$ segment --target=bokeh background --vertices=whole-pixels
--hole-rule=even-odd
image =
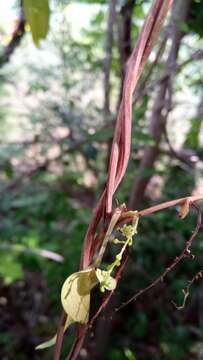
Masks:
[[[25,1],[10,0],[0,2],[0,356],[1,360],[53,359],[53,350],[36,351],[35,346],[53,336],[56,331],[61,311],[60,290],[65,278],[78,269],[83,240],[93,209],[105,183],[110,149],[126,63],[153,0],[94,0],[62,1],[57,0]],[[175,0],[171,13],[166,20],[162,32],[149,60],[134,96],[132,146],[131,158],[125,178],[115,197],[119,203],[125,202],[133,209],[140,209],[165,201],[191,194],[203,194],[203,128],[203,0]],[[112,302],[96,323],[81,353],[81,359],[122,360],[184,360],[203,359],[203,284],[201,280],[194,283],[185,307],[179,311],[172,305],[171,299],[179,305],[183,302],[183,291],[189,280],[202,268],[203,252],[202,228],[194,243],[192,252],[196,257],[192,260],[187,258],[159,285],[119,312],[114,312],[115,307],[152,281],[180,252],[195,226],[195,214],[191,213],[184,221],[177,218],[177,209],[172,209],[143,219],[139,227],[139,233],[130,252],[130,259]],[[25,20],[24,8],[37,6],[38,16],[34,25]],[[74,327],[65,338],[63,352],[64,360],[73,341]],[[113,250],[109,249],[108,259],[112,258]]]

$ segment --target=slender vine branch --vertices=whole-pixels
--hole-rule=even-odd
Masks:
[[[184,248],[179,256],[176,257],[169,266],[165,269],[163,273],[150,284],[146,287],[140,290],[128,300],[121,305],[121,306],[116,309],[117,312],[129,304],[133,301],[137,300],[138,297],[142,295],[149,290],[150,290],[154,287],[159,283],[163,281],[164,279],[168,274],[170,272],[178,265],[183,258],[190,256],[190,249],[194,239],[198,233],[201,225],[201,212],[199,207],[195,204],[191,202],[190,204],[197,212],[197,222],[195,228],[190,237],[187,241]]]
[[[193,285],[195,281],[197,281],[203,277],[203,269],[201,269],[201,270],[197,272],[189,282],[186,288],[182,290],[184,295],[184,296],[183,300],[182,305],[178,306],[173,300],[172,303],[175,307],[177,310],[181,310],[185,307],[186,303],[187,300],[190,294],[190,289],[192,285]]]

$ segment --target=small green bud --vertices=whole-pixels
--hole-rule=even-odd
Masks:
[[[96,275],[98,280],[100,284],[100,288],[101,292],[105,292],[103,291],[108,290],[110,291],[115,289],[116,287],[117,282],[116,279],[113,278],[108,271],[105,271],[98,268],[96,271]]]
[[[120,254],[116,255],[116,260],[121,261],[122,257],[123,256],[119,253]]]
[[[120,240],[116,238],[114,239],[113,240],[114,245],[115,244],[119,244],[120,242]]]
[[[124,225],[122,229],[122,232],[123,234],[127,239],[133,237],[131,236],[135,235],[135,230],[133,226],[131,225]]]

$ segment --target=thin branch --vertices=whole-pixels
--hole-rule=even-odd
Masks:
[[[190,237],[187,241],[185,246],[180,255],[175,258],[171,264],[167,267],[163,273],[150,284],[146,287],[140,290],[133,296],[127,301],[125,302],[119,307],[115,310],[117,311],[121,310],[123,308],[133,301],[136,301],[138,297],[142,295],[147,291],[153,288],[158,284],[164,280],[164,279],[168,274],[170,272],[178,265],[183,258],[190,256],[190,249],[194,239],[198,233],[201,226],[201,212],[199,207],[193,203],[191,203],[191,205],[197,212],[197,222],[195,228]]]
[[[4,49],[2,54],[0,54],[0,67],[7,63],[9,61],[10,57],[13,53],[20,43],[23,36],[25,32],[25,22],[24,13],[23,9],[22,0],[20,2],[20,13],[17,25],[13,32],[10,42],[6,45]]]
[[[163,83],[170,74],[171,73],[166,72],[158,79],[153,81],[148,85],[146,81],[146,84],[144,79],[145,87],[144,85],[143,87],[141,83],[142,90],[141,91],[137,91],[134,96],[134,103],[141,99],[142,97],[148,94],[155,88]],[[194,61],[198,61],[203,59],[203,50],[201,49],[200,49],[196,51],[184,61],[179,64],[176,64],[175,70],[176,74],[183,70],[184,66],[185,67]]]
[[[175,307],[177,310],[181,310],[185,307],[188,296],[189,298],[190,293],[190,289],[192,285],[193,285],[195,281],[197,281],[203,277],[203,269],[199,271],[198,271],[188,283],[188,284],[186,288],[182,290],[184,295],[184,296],[183,300],[182,305],[178,306],[173,300],[172,303]]]
[[[55,252],[45,249],[37,249],[28,248],[25,246],[17,244],[10,244],[12,245],[6,244],[1,244],[0,247],[1,250],[6,251],[8,250],[11,251],[23,253],[30,255],[35,255],[50,259],[51,260],[58,262],[63,262],[64,260],[63,256]]]
[[[114,293],[114,291],[109,291],[111,292],[106,293],[102,300],[101,304],[96,312],[93,316],[89,323],[89,327],[91,328],[94,322],[107,305],[111,298]],[[123,255],[121,266],[119,267],[115,276],[117,283],[121,277],[122,274],[124,270],[128,260],[128,249],[126,249]]]
[[[58,327],[56,340],[56,344],[54,350],[54,360],[60,360],[60,356],[62,345],[64,333],[65,324],[67,320],[67,316],[65,312],[63,312],[61,316],[61,318]]]

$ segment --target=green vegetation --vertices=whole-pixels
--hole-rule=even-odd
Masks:
[[[94,208],[106,182],[110,146],[114,130],[114,122],[120,97],[125,61],[133,47],[152,0],[116,2],[116,16],[112,23],[113,38],[108,49],[108,25],[109,4],[104,1],[39,1],[23,0],[14,2],[15,11],[25,30],[10,35],[6,27],[0,27],[0,220],[0,358],[20,360],[33,359],[53,359],[53,349],[36,351],[35,347],[53,337],[57,328],[62,307],[60,301],[61,288],[65,281],[77,274],[77,285],[83,272],[78,272],[84,237]],[[116,288],[115,295],[105,311],[98,318],[83,350],[87,359],[124,360],[192,360],[201,357],[203,331],[202,280],[194,282],[184,308],[178,311],[171,302],[182,305],[184,296],[182,289],[186,288],[190,279],[202,269],[203,253],[202,228],[196,238],[191,250],[194,257],[187,257],[158,285],[118,312],[113,311],[138,291],[153,281],[181,252],[195,225],[196,215],[194,211],[183,221],[176,215],[178,207],[142,218],[135,243],[131,241],[136,229],[128,225],[112,230],[114,241],[107,245],[101,267],[96,276],[102,290]],[[178,21],[166,31],[171,20],[169,16],[136,90],[133,111],[132,151],[125,178],[116,194],[115,207],[124,203],[136,211],[169,200],[203,192],[202,177],[203,146],[202,137],[203,102],[202,30],[203,2],[192,0],[184,17],[181,9],[177,14]],[[86,323],[86,318],[93,315],[99,304],[101,293],[93,278],[86,295],[87,312],[80,314],[82,319],[73,318],[77,322]],[[112,272],[120,264],[125,247],[129,247],[130,258],[118,286]],[[72,344],[75,328],[72,324],[64,342],[62,357],[65,359]],[[104,77],[109,70],[110,77],[106,84],[107,95],[110,106],[106,106]],[[169,62],[170,54],[174,55],[172,43],[178,48],[173,65]],[[143,161],[152,155],[156,157],[151,163]],[[166,81],[169,72],[173,74],[170,84]],[[67,313],[76,311],[69,303]],[[109,67],[105,65],[109,55],[111,60]],[[26,25],[21,17],[24,8]],[[160,56],[154,61],[161,48]],[[90,296],[91,289],[91,305],[89,310]]]

